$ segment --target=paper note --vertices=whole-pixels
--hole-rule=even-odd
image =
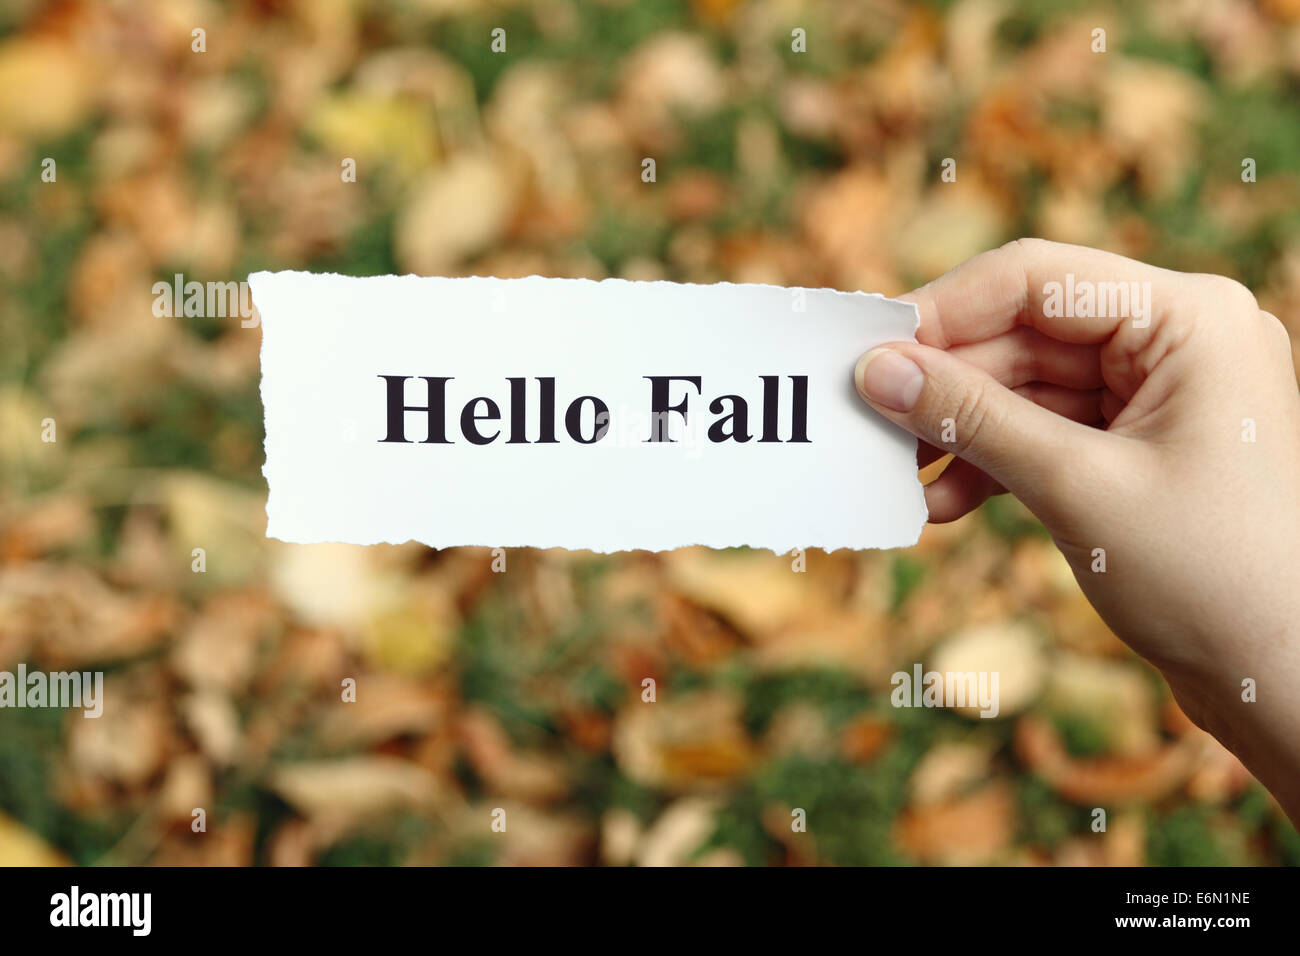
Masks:
[[[268,535],[290,542],[401,543],[412,539],[431,546],[559,547],[603,552],[701,545],[792,549],[886,548],[915,544],[927,514],[917,474],[915,439],[874,414],[853,391],[852,370],[861,352],[882,342],[912,338],[918,321],[914,307],[875,295],[736,284],[698,285],[616,280],[372,277],[260,272],[248,278],[263,327],[261,394],[265,408]]]

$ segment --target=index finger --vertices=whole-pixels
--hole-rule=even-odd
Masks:
[[[926,285],[899,298],[916,304],[920,313],[917,341],[938,348],[983,341],[1025,323],[1063,342],[1094,345],[1109,340],[1125,322],[1159,324],[1172,296],[1163,293],[1177,288],[1184,275],[1109,252],[1039,239],[1021,239],[975,256]]]

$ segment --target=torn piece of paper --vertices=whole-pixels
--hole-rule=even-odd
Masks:
[[[413,539],[431,546],[558,547],[599,551],[747,545],[784,553],[796,548],[887,548],[914,544],[927,517],[912,438],[871,411],[854,392],[851,373],[859,354],[880,342],[913,338],[918,319],[913,306],[872,295],[754,285],[694,285],[616,280],[372,277],[260,272],[248,277],[263,326],[261,393],[265,409],[268,536],[291,542],[398,543]]]

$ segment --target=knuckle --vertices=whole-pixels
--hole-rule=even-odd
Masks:
[[[1287,326],[1271,312],[1261,310],[1260,314],[1265,330],[1265,347],[1267,351],[1266,360],[1277,363],[1280,370],[1289,377],[1294,377],[1296,373],[1295,354],[1296,345]]]
[[[1027,256],[1031,257],[1042,252],[1045,247],[1051,245],[1048,241],[1040,238],[1032,237],[1021,237],[1005,243],[1001,248],[1011,254]]]
[[[1043,380],[1048,372],[1047,364],[1045,358],[1046,350],[1040,347],[1040,338],[1046,338],[1028,325],[1018,327],[1015,333],[1018,347],[1015,365],[1011,373],[1019,382],[1033,382]]]
[[[1260,315],[1269,334],[1286,347],[1291,348],[1291,334],[1285,324],[1273,313],[1261,310]]]
[[[955,432],[954,451],[960,456],[978,444],[984,431],[989,423],[990,408],[989,393],[991,382],[984,381],[958,395],[953,403],[954,409],[951,415],[954,423]]]
[[[1258,311],[1258,304],[1254,295],[1249,288],[1237,280],[1226,276],[1218,275],[1208,276],[1208,286],[1214,296],[1226,307],[1233,310],[1243,310],[1250,314]]]
[[[1045,240],[1035,238],[1023,237],[1005,243],[999,247],[992,254],[1000,262],[1010,267],[1013,274],[1021,273],[1027,268],[1027,264],[1035,261],[1041,258],[1045,249],[1050,243]]]

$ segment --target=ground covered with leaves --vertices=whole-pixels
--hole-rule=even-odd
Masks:
[[[0,710],[0,862],[231,864],[887,864],[891,863],[1300,864],[1300,838],[1235,758],[1184,719],[1161,681],[1105,628],[1033,517],[1004,497],[902,552],[808,553],[805,573],[771,552],[696,550],[612,555],[512,550],[499,574],[489,550],[285,545],[266,538],[257,330],[232,317],[154,315],[155,281],[235,281],[258,269],[767,282],[898,294],[984,249],[1024,234],[1098,246],[1170,267],[1235,275],[1293,329],[1300,307],[1300,5],[1291,0],[1119,3],[658,0],[104,2],[16,0],[0,14],[0,666],[107,672],[103,718],[46,709]],[[999,718],[890,706],[890,674],[917,664],[958,671],[995,661],[1001,674]],[[956,182],[940,181],[944,159],[956,159]]]

